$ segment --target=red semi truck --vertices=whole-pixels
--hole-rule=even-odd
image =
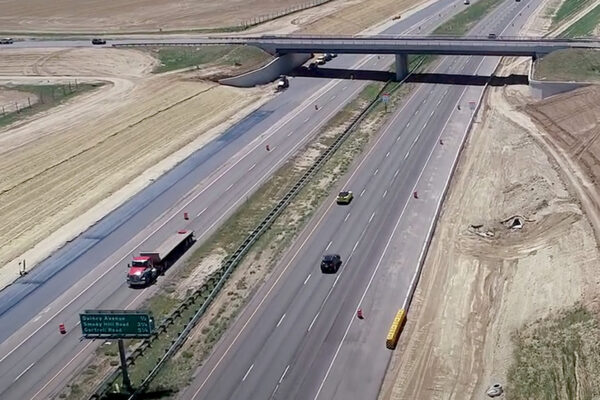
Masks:
[[[189,248],[194,241],[194,231],[181,230],[168,238],[154,250],[150,251],[141,251],[139,256],[133,258],[127,276],[127,281],[130,287],[137,286],[144,286],[153,283],[159,275],[163,274],[174,261]]]

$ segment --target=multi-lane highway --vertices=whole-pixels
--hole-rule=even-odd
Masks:
[[[332,81],[304,78],[291,79],[291,87],[151,185],[138,195],[45,261],[27,276],[0,293],[0,399],[44,399],[56,394],[58,389],[93,356],[95,347],[100,343],[79,341],[78,313],[85,309],[102,308],[106,309],[133,308],[156,289],[132,290],[125,285],[125,268],[128,258],[142,246],[152,246],[174,231],[183,227],[194,229],[200,242],[218,227],[246,197],[256,190],[265,179],[317,132],[319,128],[359,92],[365,83],[354,81]],[[387,33],[401,33],[412,27],[420,26],[425,30],[438,24],[439,20],[461,9],[459,2],[437,2],[410,16],[390,29]],[[341,56],[329,65],[336,67],[387,69],[389,62],[376,57]],[[69,333],[63,336],[58,333],[58,323],[65,323]],[[185,211],[193,217],[190,221],[184,221],[181,214]],[[265,144],[270,144],[271,152],[265,152]]]
[[[441,199],[475,111],[468,104],[480,102],[484,88],[441,85],[421,85],[410,97],[402,108],[396,111],[373,145],[359,161],[340,188],[354,190],[356,197],[350,206],[337,206],[332,197],[300,236],[297,242],[283,257],[277,271],[253,299],[207,361],[196,373],[193,383],[180,397],[184,399],[376,399],[391,353],[385,346],[386,333],[397,309],[403,306],[434,225]],[[480,35],[490,30],[514,35],[539,3],[506,1],[474,28],[471,34]],[[442,60],[435,70],[440,73],[491,75],[500,59],[496,57],[450,57]],[[343,268],[335,275],[321,275],[319,264],[322,254],[339,253],[344,261]],[[363,309],[365,320],[356,319],[356,309]]]

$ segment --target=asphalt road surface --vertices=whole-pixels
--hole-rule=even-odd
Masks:
[[[192,384],[180,397],[184,399],[376,399],[392,353],[385,346],[385,337],[397,310],[403,306],[430,237],[442,198],[474,112],[469,103],[478,104],[485,88],[441,85],[421,85],[409,98],[405,106],[395,112],[378,139],[339,188],[353,190],[356,196],[350,206],[336,206],[333,195],[283,258],[274,275],[255,296],[203,366],[197,371]],[[491,32],[516,34],[539,2],[522,3],[507,1],[478,24],[470,34],[481,35]],[[499,57],[446,57],[435,70],[441,73],[490,75],[496,68]],[[339,253],[345,263],[338,274],[324,275],[319,270],[320,257],[326,253]],[[361,307],[366,319],[358,320],[355,313]]]
[[[143,290],[129,289],[125,283],[126,265],[130,257],[141,249],[151,248],[180,228],[194,229],[200,243],[212,232],[291,155],[314,136],[320,127],[358,93],[365,83],[354,81],[332,81],[320,79],[296,78],[290,80],[290,88],[265,105],[152,184],[128,202],[53,255],[24,278],[0,292],[0,399],[44,399],[56,394],[69,377],[93,357],[95,348],[101,343],[79,340],[78,314],[85,309],[132,309],[156,290],[156,286]],[[416,25],[427,30],[460,9],[460,2],[442,4],[436,3],[394,25],[386,33],[401,33]],[[340,56],[327,66],[387,70],[390,59],[359,56]],[[63,322],[69,332],[61,336],[57,328]],[[53,43],[36,41],[36,45],[47,47]],[[183,221],[184,210],[192,217],[190,221]],[[61,46],[78,43],[60,41]],[[265,144],[270,144],[271,151],[266,153]]]

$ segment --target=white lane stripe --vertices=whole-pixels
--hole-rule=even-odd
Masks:
[[[331,245],[332,245],[332,241],[330,241],[327,246],[325,250],[326,251],[328,251]]]
[[[332,286],[333,289],[336,285],[341,275],[342,274],[338,275],[337,276]]]
[[[253,170],[256,166],[256,163],[255,163],[249,168],[248,172],[249,171]]]
[[[320,310],[315,316],[312,321],[310,325],[309,326],[307,331],[308,331],[309,333],[312,328],[314,324],[320,313]]]
[[[385,158],[388,158],[390,154],[389,150],[386,154]]]
[[[393,177],[396,178],[399,172],[399,169],[397,169],[396,172],[395,172]]]
[[[370,224],[372,221],[375,215],[375,212],[373,212],[369,219],[368,223]]]
[[[383,194],[382,198],[385,198],[387,194],[387,189],[386,189]]]
[[[14,379],[13,382],[15,382],[23,376],[28,370],[32,368],[35,363],[36,362],[33,362]]]
[[[345,217],[344,221],[345,223],[348,219],[350,215],[350,213],[347,213],[346,217]]]
[[[254,365],[255,364],[252,364],[247,371],[242,380],[243,381],[245,381],[252,369],[253,369]]]
[[[288,137],[292,135],[293,131],[290,131],[286,136]]]
[[[233,186],[234,184],[233,183],[229,185],[225,190],[225,192],[229,191]]]
[[[284,313],[277,324],[276,327],[279,327],[284,319],[286,315],[285,313]]]
[[[305,280],[303,284],[303,285],[307,285],[306,284],[310,278],[312,274],[309,274]]]
[[[280,384],[281,384],[287,373],[289,369],[290,365],[287,365],[285,369],[278,382]]]
[[[373,175],[373,176],[377,175],[377,174],[379,170],[380,169],[376,169]]]
[[[197,218],[198,217],[204,213],[207,209],[208,208],[205,208],[197,214]]]

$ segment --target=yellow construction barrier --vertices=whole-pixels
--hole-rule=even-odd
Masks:
[[[397,313],[391,326],[387,336],[386,343],[386,348],[393,350],[396,346],[406,318],[406,314],[405,309],[400,309]]]

